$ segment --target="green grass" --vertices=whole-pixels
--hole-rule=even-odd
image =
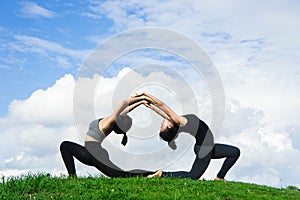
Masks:
[[[77,178],[52,177],[48,175],[26,175],[26,176],[10,178],[4,182],[4,177],[0,185],[0,199],[244,199],[280,199],[285,200],[300,199],[300,192],[298,188],[293,186],[283,189],[269,187],[259,185],[236,182],[206,181],[195,181],[188,179],[162,178],[153,178],[151,179],[139,177],[133,178],[107,178],[103,177]]]

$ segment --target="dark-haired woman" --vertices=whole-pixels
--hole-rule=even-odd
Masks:
[[[162,172],[161,170],[156,172],[154,176],[171,177],[181,177],[190,178],[196,180],[200,178],[203,174],[207,168],[209,164],[211,159],[216,159],[225,158],[224,162],[222,166],[215,179],[216,180],[222,180],[226,181],[225,176],[229,170],[236,162],[240,155],[240,150],[236,147],[228,145],[222,144],[215,144],[212,132],[205,122],[204,122],[195,115],[193,114],[189,114],[180,116],[175,113],[172,109],[159,99],[148,93],[143,93],[141,94],[137,94],[136,97],[141,97],[143,96],[152,99],[151,104],[143,104],[145,105],[153,110],[164,118],[161,125],[159,135],[164,141],[168,142],[170,147],[174,146],[174,141],[178,135],[183,132],[188,133],[195,137],[196,143],[195,141],[194,150],[196,156],[195,160],[190,171]]]
[[[123,145],[126,145],[127,139],[126,132],[131,128],[132,124],[132,119],[126,114],[128,113],[137,107],[142,104],[149,104],[151,100],[148,97],[142,96],[138,97],[132,97],[128,99],[121,102],[111,115],[104,118],[98,119],[91,122],[85,138],[85,145],[83,146],[69,141],[65,141],[61,143],[60,148],[61,155],[68,172],[69,176],[76,176],[76,172],[74,160],[74,157],[81,162],[89,166],[93,166],[95,167],[104,174],[109,177],[122,177],[141,176],[145,176],[155,173],[153,172],[147,172],[140,170],[136,170],[127,172],[121,169],[109,160],[109,157],[107,151],[101,147],[102,141],[113,131],[118,134],[124,134],[122,142]]]

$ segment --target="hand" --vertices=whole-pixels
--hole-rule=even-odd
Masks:
[[[144,95],[144,92],[136,92],[138,93],[134,93],[136,94],[131,97],[138,97]]]
[[[150,99],[151,99],[152,102],[151,103],[155,105],[162,106],[163,104],[163,102],[157,98],[150,94],[146,92],[143,92],[142,95]],[[142,94],[137,94],[140,95]]]
[[[154,110],[155,105],[152,103],[150,103],[146,101],[147,102],[143,102],[144,106],[146,106],[146,107],[151,109]]]
[[[146,95],[147,94],[143,92],[141,93],[137,93],[133,96],[130,98],[133,99],[136,101],[141,101],[145,100],[146,101],[150,104],[150,103],[153,104],[157,104],[150,96]]]

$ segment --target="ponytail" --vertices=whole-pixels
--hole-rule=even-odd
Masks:
[[[126,134],[127,133],[123,133],[124,135],[123,136],[123,140],[122,138],[121,144],[125,146],[127,144],[128,138]]]
[[[117,123],[114,125],[114,129],[113,129],[116,134],[123,134],[123,138],[122,139],[121,144],[125,146],[127,144],[128,138],[128,137],[125,131],[124,131],[119,127]]]

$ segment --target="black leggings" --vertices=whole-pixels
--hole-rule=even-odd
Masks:
[[[74,160],[74,157],[81,162],[89,166],[93,166],[95,167],[100,171],[107,176],[112,177],[124,177],[145,176],[146,176],[155,172],[144,171],[140,170],[124,171],[120,169],[118,169],[114,168],[99,161],[101,160],[95,158],[87,149],[87,148],[78,144],[72,142],[66,141],[65,141],[61,143],[60,148],[61,155],[63,159],[65,165],[70,176],[76,176],[76,172]]]
[[[201,158],[199,155],[200,153],[199,151],[200,145],[195,145],[194,150],[197,156],[194,162],[190,171],[188,172],[184,171],[168,172],[163,172],[163,177],[174,177],[191,178],[195,180],[199,179],[203,174],[207,168],[209,164],[211,159],[215,159],[226,158],[220,170],[217,175],[218,178],[222,178],[223,179],[229,170],[234,164],[236,162],[240,155],[240,150],[236,147],[228,145],[220,144],[215,144],[212,150],[205,156]]]

